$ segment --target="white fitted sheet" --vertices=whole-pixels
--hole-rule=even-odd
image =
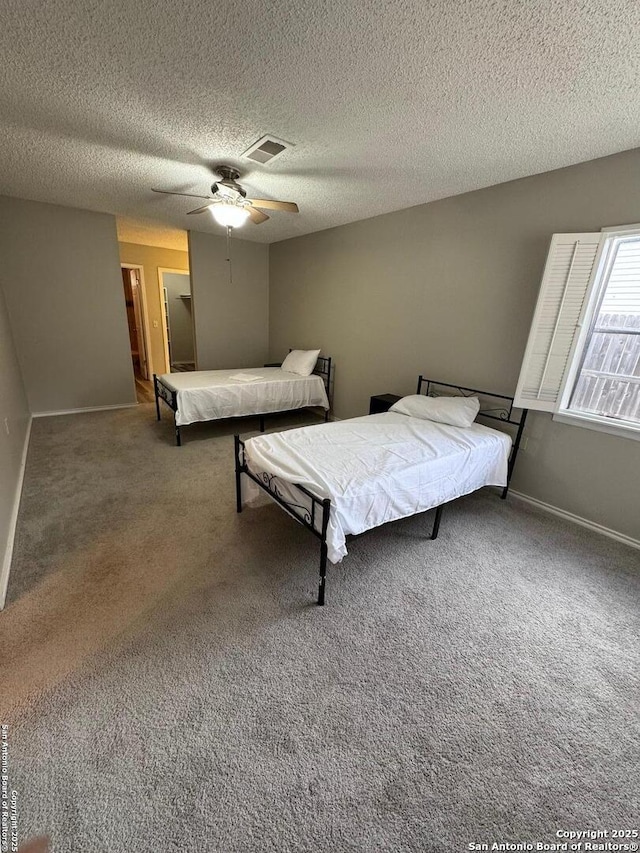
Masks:
[[[243,373],[258,377],[252,381],[243,381],[231,378],[243,374],[240,369],[184,372],[164,374],[159,377],[167,387],[177,392],[176,425],[182,426],[197,422],[291,410],[309,406],[317,406],[328,409],[329,404],[324,383],[320,376],[314,374],[304,377],[274,367],[264,368],[251,368]]]
[[[347,554],[346,535],[359,533],[387,522],[422,512],[488,485],[506,486],[511,437],[502,432],[475,423],[468,427],[456,427],[391,412],[353,419],[258,436],[245,441],[245,459],[250,470],[260,478],[264,474],[275,475],[280,494],[308,507],[311,502],[294,485],[302,485],[320,498],[330,498],[332,503],[327,539],[329,561],[337,563]],[[246,476],[241,484],[248,503],[257,503],[264,492]],[[320,513],[314,524],[320,530]]]

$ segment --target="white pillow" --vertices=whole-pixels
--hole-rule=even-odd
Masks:
[[[415,417],[461,427],[468,427],[473,423],[480,407],[480,401],[476,396],[466,397],[461,396],[439,397],[430,397],[423,395],[411,395],[403,398],[391,406],[389,410]]]
[[[292,350],[285,358],[280,369],[304,376],[308,376],[313,372],[321,349],[315,350]]]

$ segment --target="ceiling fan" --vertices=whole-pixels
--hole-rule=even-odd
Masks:
[[[226,227],[237,227],[242,225],[249,217],[254,224],[260,224],[270,217],[259,208],[278,210],[299,213],[298,205],[292,202],[263,199],[250,199],[246,197],[246,191],[238,182],[240,174],[235,168],[225,165],[218,165],[214,171],[222,178],[211,186],[212,195],[206,196],[155,189],[151,190],[158,193],[206,199],[209,203],[188,212],[188,215],[199,214],[211,209],[212,214],[218,223]]]

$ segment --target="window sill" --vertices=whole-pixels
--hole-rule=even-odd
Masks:
[[[584,414],[566,411],[560,411],[553,414],[553,420],[564,423],[610,434],[630,439],[640,440],[640,426],[631,425],[627,422],[623,423]]]

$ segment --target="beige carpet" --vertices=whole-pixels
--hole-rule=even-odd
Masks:
[[[0,616],[2,722],[9,722],[9,784],[18,791],[21,832],[51,834],[54,851],[414,851],[464,851],[471,842],[554,842],[556,830],[613,829],[637,826],[639,793],[638,652],[639,552],[485,490],[446,508],[438,541],[428,541],[429,515],[385,526],[353,540],[343,565],[329,570],[326,608],[314,607],[319,543],[275,506],[235,514],[232,433],[256,428],[255,421],[187,427],[182,448],[175,448],[169,418],[157,425],[152,405],[135,409],[35,420],[6,610]]]

